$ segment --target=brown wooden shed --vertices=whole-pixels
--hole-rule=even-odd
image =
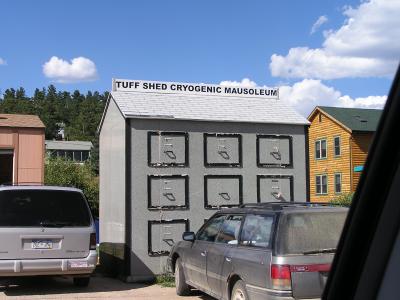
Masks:
[[[0,114],[0,184],[13,184],[26,183],[39,184],[44,182],[44,168],[45,138],[45,126],[38,116],[34,115],[4,114]]]

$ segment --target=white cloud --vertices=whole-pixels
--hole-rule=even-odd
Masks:
[[[328,21],[328,19],[324,14],[322,17],[321,15],[313,25],[311,29],[310,34],[314,34],[322,25]]]
[[[276,54],[272,55],[271,59],[270,68],[272,76],[291,78],[307,78],[334,79],[350,77],[366,77],[377,76],[382,77],[394,74],[397,64],[395,61],[391,62],[377,58],[354,57],[330,55],[323,49],[311,49],[304,47],[290,48],[288,55],[284,57]]]
[[[362,97],[353,99],[347,95],[341,97],[338,99],[339,105],[337,106],[348,107],[369,108],[383,108],[386,102],[387,98],[387,96],[374,96]]]
[[[360,4],[357,8],[346,7],[343,13],[346,18],[344,25],[337,30],[325,31],[325,40],[321,48],[313,49],[301,47],[292,48],[286,56],[275,54],[271,56],[270,68],[273,76],[299,78],[309,78],[332,79],[350,77],[392,77],[397,67],[400,56],[400,33],[400,1],[388,0],[369,0]]]
[[[303,81],[298,82],[291,86],[283,86],[279,87],[280,100],[285,102],[289,104],[293,107],[304,116],[308,116],[310,112],[314,109],[314,107],[319,105],[332,106],[337,100],[341,95],[341,93],[333,88],[325,85],[319,80],[308,79],[304,79]]]
[[[7,65],[7,62],[3,59],[0,57],[0,65]]]
[[[318,106],[354,107],[361,108],[383,108],[387,98],[386,96],[373,96],[354,98],[348,95],[344,95],[339,91],[322,83],[321,80],[309,79],[305,79],[299,82],[298,82],[291,86],[281,86],[279,92],[281,101],[284,101],[293,107],[304,116],[308,116],[315,107]]]
[[[69,62],[60,58],[53,56],[50,60],[43,65],[43,72],[45,76],[56,81],[56,82],[65,83],[87,81],[93,81],[98,77],[95,63],[89,59],[84,57],[78,57],[73,59]]]
[[[354,98],[348,95],[342,95],[342,93],[334,88],[326,85],[319,80],[313,79],[305,79],[290,85],[283,85],[279,86],[279,94],[280,100],[285,102],[294,108],[306,118],[316,106],[356,107],[357,108],[383,108],[386,102],[387,96],[373,96]],[[245,77],[242,81],[221,81],[221,85],[250,87],[254,87],[258,86],[257,83]]]
[[[398,60],[400,57],[400,43],[398,42],[400,37],[400,2],[393,0],[371,0],[366,2],[362,2],[359,7],[355,8],[348,7],[344,10],[344,14],[347,18],[345,24],[336,31],[328,32],[323,46],[329,51],[337,55],[377,58],[389,60]]]
[[[227,86],[233,86],[250,87],[255,87],[258,85],[253,81],[251,81],[251,80],[247,78],[243,78],[242,80],[238,82],[239,81],[222,81],[221,80],[220,85]]]

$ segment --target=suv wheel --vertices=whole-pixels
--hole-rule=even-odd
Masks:
[[[175,281],[176,291],[177,295],[181,296],[185,296],[190,294],[190,289],[186,282],[180,258],[179,257],[176,261],[175,266]]]
[[[238,280],[235,284],[232,290],[231,296],[231,300],[247,300],[249,299],[247,293],[244,282],[242,280]]]
[[[88,286],[90,281],[90,277],[74,277],[73,280],[74,285],[80,287],[86,287]]]

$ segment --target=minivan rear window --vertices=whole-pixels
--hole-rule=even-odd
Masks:
[[[319,212],[304,212],[286,214],[282,216],[282,221],[279,225],[279,229],[277,239],[277,255],[304,254],[308,254],[331,253],[335,252],[344,224],[347,213],[344,209],[343,211],[327,212],[329,211]]]
[[[85,227],[90,226],[91,222],[90,213],[85,199],[81,193],[72,191],[50,190],[33,190],[25,189],[23,190],[6,190],[0,191],[0,227]]]

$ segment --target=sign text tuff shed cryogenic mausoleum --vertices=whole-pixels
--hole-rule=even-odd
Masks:
[[[246,203],[280,201],[306,201],[308,181],[306,171],[307,157],[306,146],[307,120],[281,101],[277,88],[259,88],[202,84],[115,79],[100,125],[100,220],[101,261],[112,273],[117,273],[128,281],[148,280],[165,271],[167,256],[172,245],[181,239],[182,233],[188,230],[197,231],[204,222],[221,207],[233,207]]]
[[[278,88],[259,88],[241,87],[227,86],[204,84],[183,83],[167,82],[142,81],[126,80],[117,80],[119,79],[113,81],[113,91],[125,91],[148,92],[180,93],[195,93],[201,95],[221,95],[225,96],[230,95],[259,96],[263,96],[278,99]]]

